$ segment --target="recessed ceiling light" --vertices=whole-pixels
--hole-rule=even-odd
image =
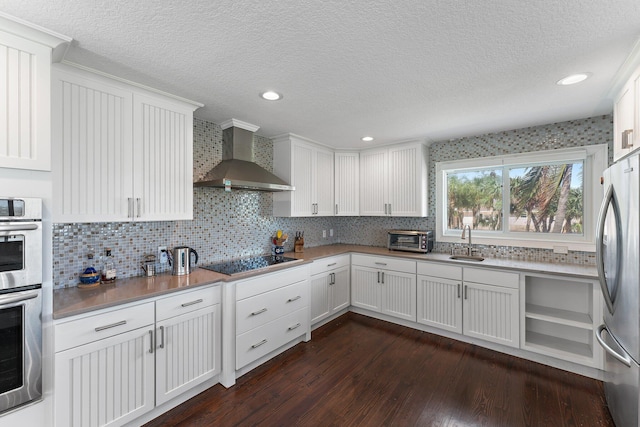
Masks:
[[[361,138],[362,141],[367,142],[373,141],[374,138],[369,136],[366,136]]]
[[[556,84],[561,85],[570,85],[575,84],[581,82],[585,80],[591,76],[591,73],[577,73],[565,77],[556,82]]]
[[[273,101],[279,100],[283,98],[284,97],[280,94],[274,91],[267,91],[260,94],[261,97],[266,100]]]

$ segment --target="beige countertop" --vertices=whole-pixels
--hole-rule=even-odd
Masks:
[[[353,252],[374,255],[398,257],[423,261],[440,262],[470,267],[507,269],[527,273],[543,273],[590,279],[597,279],[596,267],[573,264],[560,264],[492,258],[487,258],[482,262],[451,260],[448,254],[422,254],[407,252],[390,251],[386,248],[355,245],[338,244],[304,249],[302,253],[287,252],[283,255],[299,260],[244,273],[233,275],[226,275],[199,268],[195,268],[190,275],[178,276],[163,274],[152,277],[137,277],[117,280],[113,285],[101,285],[95,288],[83,289],[74,287],[54,290],[53,301],[53,318],[58,319],[166,294],[173,292],[210,284],[235,281],[309,263],[321,258]]]

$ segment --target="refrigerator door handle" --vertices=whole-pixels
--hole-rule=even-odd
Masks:
[[[605,324],[603,324],[598,327],[596,334],[596,338],[599,343],[604,350],[616,359],[628,367],[631,367],[631,358],[627,355],[622,355],[617,352],[608,345],[601,336],[603,331],[606,330],[608,334],[609,332]]]
[[[609,185],[604,197],[598,217],[596,232],[596,261],[598,277],[605,303],[610,313],[613,314],[614,310],[612,296],[607,285],[607,280],[605,274],[603,246],[604,248],[604,231],[608,208],[611,204],[613,208],[615,217],[616,228],[619,228],[620,222],[618,218],[618,207],[614,191],[613,186]],[[620,247],[617,251],[616,270],[614,280],[616,283],[619,279],[620,267]],[[618,284],[613,282],[612,290],[616,290]],[[616,238],[616,244],[620,245],[620,239]],[[619,233],[620,230],[615,231]]]

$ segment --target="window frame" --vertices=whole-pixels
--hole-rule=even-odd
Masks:
[[[603,190],[598,178],[608,165],[608,144],[600,144],[587,146],[477,158],[448,161],[436,163],[436,242],[463,243],[460,230],[447,230],[447,216],[448,196],[446,190],[446,173],[481,170],[493,167],[503,169],[503,183],[509,179],[507,169],[562,162],[584,161],[583,174],[584,202],[583,234],[562,234],[513,232],[508,230],[510,198],[509,189],[503,189],[503,205],[502,212],[506,229],[499,231],[473,230],[472,244],[477,244],[534,248],[556,249],[562,252],[564,248],[568,250],[595,251],[595,233],[597,213],[603,196]],[[504,177],[505,170],[508,178]]]

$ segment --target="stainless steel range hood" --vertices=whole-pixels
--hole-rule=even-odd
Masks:
[[[222,161],[207,173],[202,180],[195,182],[193,186],[202,187],[218,187],[228,189],[254,190],[271,192],[286,191],[293,191],[294,187],[253,162],[253,134],[259,127],[232,119],[221,124],[223,131],[223,144]]]

